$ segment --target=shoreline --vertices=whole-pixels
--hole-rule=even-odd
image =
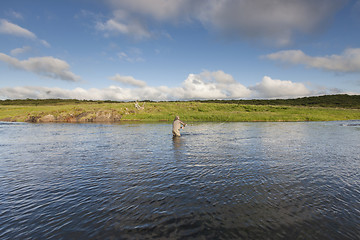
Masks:
[[[40,104],[36,105],[0,105],[0,121],[15,122],[49,123],[53,122],[66,123],[113,123],[136,122],[172,122],[175,116],[179,115],[182,120],[186,122],[297,122],[320,121],[360,120],[360,108],[345,108],[302,106],[270,105],[255,105],[231,103],[207,102],[193,102],[142,102],[139,104],[132,102],[120,103],[92,102]]]

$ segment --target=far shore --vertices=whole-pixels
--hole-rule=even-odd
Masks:
[[[199,101],[153,102],[149,101],[139,102],[86,101],[53,99],[45,100],[24,100],[0,101],[0,121],[41,123],[56,122],[81,123],[102,123],[100,122],[112,123],[133,121],[142,122],[171,122],[177,114],[182,120],[190,122],[258,122],[315,121],[360,120],[360,96],[336,95],[331,95],[323,97],[304,98],[289,100],[255,100]]]

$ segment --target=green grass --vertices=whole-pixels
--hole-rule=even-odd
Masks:
[[[84,101],[70,102],[57,102],[42,104],[32,104],[26,105],[26,102],[21,103],[24,105],[14,105],[8,104],[4,105],[0,105],[0,119],[8,121],[18,121],[23,122],[29,120],[30,116],[39,118],[50,114],[59,119],[65,120],[72,116],[80,118],[84,112],[87,118],[93,118],[99,111],[112,112],[121,115],[121,121],[142,121],[147,122],[172,121],[177,114],[184,121],[192,122],[201,121],[230,122],[246,121],[250,122],[257,121],[321,121],[348,120],[360,119],[360,109],[319,107],[288,106],[276,105],[253,105],[233,103],[209,102],[146,102],[144,110],[137,110],[133,102],[94,102]]]

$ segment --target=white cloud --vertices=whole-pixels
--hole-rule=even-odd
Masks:
[[[109,5],[114,11],[114,16],[105,23],[98,23],[98,29],[135,36],[141,39],[146,38],[151,36],[151,32],[148,28],[147,24],[155,21],[159,23],[184,23],[194,21],[199,21],[208,28],[213,30],[223,36],[227,36],[245,39],[256,40],[263,43],[281,46],[291,44],[297,34],[307,34],[316,33],[330,21],[332,16],[347,2],[342,0],[303,0],[299,1],[279,0],[184,0],[154,0],[150,1],[146,0],[108,0]],[[137,25],[130,25],[133,21]]]
[[[115,76],[108,78],[111,80],[122,83],[128,85],[139,87],[144,87],[146,86],[146,82],[139,80],[138,80],[131,76],[122,76],[118,74],[115,75]]]
[[[0,33],[5,34],[28,38],[32,39],[36,39],[37,38],[35,34],[26,29],[19,26],[8,21],[4,19],[1,19],[0,22]]]
[[[0,19],[0,33],[3,34],[12,35],[14,36],[27,38],[33,40],[37,40],[43,45],[46,47],[50,47],[50,44],[44,40],[38,39],[36,35],[30,31],[17,25],[10,22],[4,19]]]
[[[267,76],[264,76],[261,82],[250,88],[253,92],[254,97],[265,98],[286,98],[301,97],[311,95],[311,91],[307,89],[305,85],[301,83],[293,83],[295,82],[281,80],[273,79]]]
[[[251,93],[249,89],[234,80],[232,76],[221,71],[212,72],[204,71],[199,74],[189,74],[188,78],[184,82],[182,87],[180,91],[182,91],[183,98],[188,99],[231,99],[249,97]]]
[[[121,34],[130,36],[134,38],[135,39],[140,40],[150,38],[152,35],[144,25],[137,20],[131,19],[132,20],[126,19],[122,18],[124,17],[119,17],[115,15],[114,18],[110,19],[104,23],[102,22],[97,22],[96,26],[96,30],[103,31],[107,34],[104,35],[107,37],[111,35],[116,35]]]
[[[278,60],[286,63],[297,64],[302,64],[308,67],[321,69],[326,71],[341,72],[345,73],[348,72],[360,72],[360,48],[348,48],[340,55],[333,55],[321,57],[313,57],[306,54],[300,50],[291,50],[281,51],[274,53],[266,55],[265,58],[272,60]]]
[[[60,59],[48,56],[49,57],[42,57],[30,58],[26,60],[19,60],[16,58],[7,55],[3,53],[0,53],[0,60],[6,63],[15,68],[31,72],[36,74],[42,76],[49,78],[58,79],[75,82],[80,80],[81,78],[70,71],[70,67],[68,63]]]
[[[22,54],[31,50],[31,47],[27,46],[23,46],[22,48],[18,48],[11,50],[11,55],[15,56],[21,54]]]

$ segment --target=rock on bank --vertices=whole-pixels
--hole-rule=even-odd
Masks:
[[[98,122],[117,122],[121,121],[122,115],[113,110],[100,110],[102,111],[92,112],[83,112],[79,114],[75,115],[74,114],[70,114],[55,116],[51,114],[43,115],[44,116],[38,115],[29,115],[25,121],[27,122],[38,123],[61,122],[75,123]]]

